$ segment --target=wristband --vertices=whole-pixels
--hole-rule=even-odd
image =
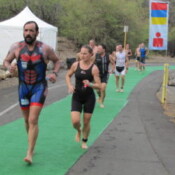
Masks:
[[[53,71],[52,73],[56,75],[56,78],[58,76],[57,72]]]

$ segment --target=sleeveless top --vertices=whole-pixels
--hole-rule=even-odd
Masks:
[[[140,48],[140,54],[141,58],[145,58],[146,54],[146,48]]]
[[[107,74],[108,73],[108,69],[110,61],[109,58],[109,54],[106,53],[104,57],[101,57],[97,52],[95,59],[95,63],[97,66],[99,70],[101,76],[102,75]]]
[[[119,67],[125,67],[126,58],[126,54],[123,50],[122,52],[117,52],[116,55],[116,66]]]
[[[80,68],[80,64],[79,62],[76,70],[75,73],[75,92],[85,93],[89,93],[88,94],[93,92],[93,89],[90,87],[84,87],[83,80],[89,80],[91,83],[93,80],[92,69],[94,65],[94,64],[91,65],[89,69],[85,70],[84,70]]]
[[[45,78],[46,74],[47,65],[46,64],[44,61],[44,59],[42,51],[42,47],[43,43],[38,41],[37,41],[33,51],[29,51],[27,45],[24,41],[23,41],[19,43],[20,47],[19,57],[18,58],[17,63],[19,75],[19,82],[23,82],[26,84],[31,85],[43,82],[46,82]]]

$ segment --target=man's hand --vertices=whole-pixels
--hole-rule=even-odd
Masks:
[[[56,82],[56,78],[57,78],[55,73],[50,73],[49,75],[48,73],[46,80],[47,78],[50,82],[55,83]]]
[[[10,73],[14,73],[17,68],[18,67],[14,64],[12,64],[8,66],[8,70]]]

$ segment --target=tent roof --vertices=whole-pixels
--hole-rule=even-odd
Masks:
[[[57,27],[54,26],[47,23],[40,19],[32,13],[32,11],[27,7],[25,7],[20,13],[13,17],[7,20],[0,22],[0,26],[4,26],[18,28],[24,27],[22,26],[28,21],[33,21],[37,22],[38,25],[40,29],[44,28],[51,29],[57,31]]]

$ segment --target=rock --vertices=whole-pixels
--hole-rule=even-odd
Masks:
[[[169,74],[169,78],[168,85],[171,86],[175,86],[175,72],[174,71],[170,71]]]
[[[0,80],[3,80],[7,78],[7,75],[5,71],[4,70],[0,70]]]

